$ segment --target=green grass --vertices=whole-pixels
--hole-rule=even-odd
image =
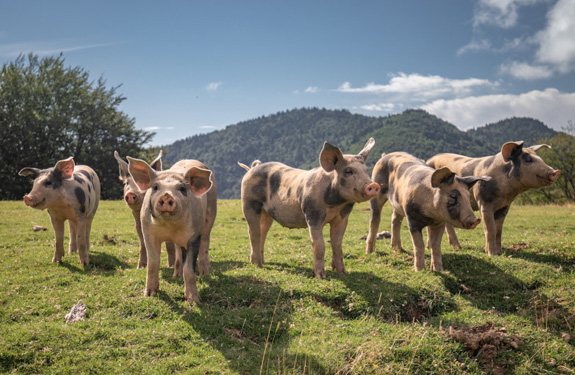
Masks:
[[[490,258],[485,254],[482,230],[458,231],[463,250],[453,251],[444,237],[443,246],[445,272],[414,272],[410,238],[406,229],[401,230],[405,251],[395,255],[387,240],[378,240],[375,254],[365,254],[365,241],[358,239],[367,232],[369,218],[368,203],[355,206],[344,240],[346,275],[331,272],[331,249],[326,250],[327,279],[313,279],[310,241],[306,230],[289,230],[273,224],[266,243],[265,264],[262,270],[250,264],[247,224],[243,221],[239,201],[221,200],[210,250],[212,274],[198,278],[201,305],[192,305],[184,300],[182,279],[173,279],[163,251],[159,296],[143,297],[146,270],[137,269],[138,242],[131,213],[121,201],[103,201],[95,218],[91,238],[90,267],[80,267],[77,254],[65,256],[62,264],[53,264],[54,238],[47,213],[26,208],[22,202],[0,202],[0,373],[80,373],[301,374],[340,374],[515,373],[522,374],[573,373],[575,369],[575,298],[575,206],[512,206],[504,228],[503,245],[509,248],[503,255]],[[478,327],[488,323],[523,342],[517,349],[502,343],[490,361],[481,360],[483,350],[475,351],[448,336],[449,328]],[[81,299],[89,311],[85,321],[66,325],[65,314]],[[390,207],[386,204],[382,230],[389,230]],[[32,232],[35,224],[47,226],[46,232]],[[563,337],[566,333],[574,338],[568,342]],[[116,243],[102,241],[105,235]]]

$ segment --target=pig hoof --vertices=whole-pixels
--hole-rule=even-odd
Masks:
[[[208,275],[210,272],[210,266],[201,266],[201,265],[197,268],[199,268],[199,274],[203,276],[204,275]]]
[[[137,268],[140,269],[146,268],[147,266],[147,264],[143,263],[145,264],[140,263]]]
[[[326,270],[323,270],[315,272],[315,277],[319,279],[325,279],[326,276],[325,271]]]
[[[152,297],[156,296],[157,292],[157,290],[145,290],[144,292],[144,296],[148,296]]]

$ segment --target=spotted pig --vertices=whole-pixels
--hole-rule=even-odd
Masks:
[[[91,225],[99,204],[100,196],[100,182],[98,176],[90,167],[82,165],[76,165],[72,157],[70,158],[58,161],[54,168],[42,169],[27,167],[20,170],[19,175],[24,176],[32,176],[34,180],[32,190],[23,198],[26,205],[33,208],[42,210],[47,209],[54,229],[56,246],[52,262],[61,262],[64,255],[64,222],[68,220],[70,236],[69,254],[79,252],[80,264],[89,266],[89,253]]]
[[[342,241],[350,213],[355,203],[369,200],[379,192],[379,185],[370,180],[365,163],[370,151],[376,142],[372,137],[358,155],[343,155],[339,148],[325,142],[319,157],[321,167],[306,171],[289,167],[281,163],[275,162],[259,163],[255,162],[242,179],[241,190],[242,209],[248,225],[251,248],[251,262],[261,267],[264,262],[264,245],[267,233],[274,220],[287,228],[308,228],[313,248],[313,272],[316,278],[325,278],[324,256],[325,246],[323,235],[323,227],[329,222],[332,252],[333,252],[332,268],[339,273],[345,273],[342,250]]]
[[[517,195],[530,189],[549,186],[555,182],[561,172],[550,167],[537,155],[536,151],[549,145],[523,146],[524,141],[505,143],[496,155],[478,158],[472,158],[455,154],[439,154],[428,160],[427,164],[436,169],[448,167],[462,176],[479,175],[491,176],[492,180],[479,183],[472,190],[471,201],[473,209],[481,212],[486,241],[486,252],[490,255],[496,255],[502,251],[501,240],[503,224],[512,202]],[[456,248],[461,248],[453,227],[448,226],[447,230],[450,243]]]
[[[373,181],[381,185],[381,189],[377,197],[371,200],[370,230],[367,238],[366,253],[373,253],[383,205],[389,200],[393,208],[391,227],[391,246],[397,250],[401,249],[400,227],[403,220],[406,217],[414,249],[414,266],[416,271],[424,270],[425,266],[425,246],[422,233],[423,228],[428,227],[428,243],[432,253],[431,270],[442,271],[441,241],[446,223],[463,228],[472,229],[481,221],[474,215],[470,202],[470,188],[480,180],[489,181],[490,177],[459,177],[447,168],[436,170],[428,166],[422,160],[401,151],[383,155],[374,168],[372,175]]]
[[[122,159],[115,150],[114,156],[119,165],[119,179],[124,183],[123,194],[123,198],[127,205],[131,210],[135,221],[136,229],[139,239],[140,247],[138,268],[145,268],[147,264],[147,256],[145,244],[143,236],[140,214],[141,209],[145,192],[140,190],[129,173],[129,166],[127,162]],[[168,256],[168,266],[173,266],[175,261],[175,245],[171,242],[166,242],[165,246]],[[162,149],[149,166],[156,171],[162,171]],[[181,270],[175,270],[175,274],[181,274]]]
[[[144,294],[151,297],[157,293],[159,284],[160,247],[162,242],[171,241],[181,248],[176,253],[175,270],[182,269],[185,287],[184,291],[185,297],[188,301],[200,302],[196,282],[196,266],[199,258],[199,271],[202,275],[210,272],[209,251],[210,236],[217,212],[217,186],[212,172],[202,163],[196,160],[182,160],[173,165],[170,169],[163,171],[155,171],[145,161],[128,157],[130,174],[140,189],[146,191],[140,215],[148,259],[146,284]]]

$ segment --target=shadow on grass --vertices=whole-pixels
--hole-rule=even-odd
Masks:
[[[94,251],[93,250],[89,252],[89,258],[90,264],[87,266],[80,266],[77,253],[71,254],[67,254],[67,259],[66,259],[58,264],[72,272],[81,273],[100,271],[106,273],[114,273],[119,269],[125,269],[130,267],[127,264],[121,261],[115,256],[107,253]]]
[[[313,354],[294,354],[291,343],[294,338],[289,332],[293,308],[289,294],[276,285],[251,276],[230,276],[221,272],[217,264],[215,270],[211,275],[203,277],[201,282],[204,286],[200,291],[201,304],[195,306],[191,309],[182,308],[178,301],[174,301],[165,293],[159,292],[160,298],[173,308],[177,314],[197,332],[201,335],[203,340],[211,345],[225,357],[230,367],[239,373],[258,374],[263,363],[263,373],[290,373],[295,369],[300,372],[317,373],[327,373],[327,370]],[[233,267],[235,262],[223,262],[224,268]],[[176,283],[184,282],[179,278]]]

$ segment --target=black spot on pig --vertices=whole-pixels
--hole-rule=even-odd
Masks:
[[[407,204],[405,211],[408,222],[410,232],[420,232],[423,228],[435,223],[435,220],[431,218],[424,215],[422,211],[420,206],[416,203],[410,200]]]
[[[262,175],[261,177],[257,183],[252,186],[252,194],[256,197],[264,203],[267,199],[266,195],[267,181],[267,175],[265,179]]]
[[[270,180],[270,197],[272,197],[276,195],[281,185],[282,177],[282,172],[278,170],[271,175]]]
[[[457,190],[452,190],[449,194],[448,198],[447,207],[448,213],[451,219],[456,221],[459,217],[460,213],[460,209],[459,204],[461,197],[461,193]]]
[[[354,206],[354,203],[349,203],[342,208],[340,212],[340,217],[343,219],[345,219],[351,212]]]
[[[82,170],[77,173],[79,173],[85,176],[89,181],[93,181],[93,177],[92,176],[88,171]]]
[[[257,200],[251,200],[247,202],[248,207],[257,214],[260,215],[263,209],[263,204],[261,201]]]
[[[316,226],[320,226],[323,222],[325,218],[325,212],[317,207],[317,206],[311,197],[306,197],[303,204],[303,211],[305,215],[307,223],[311,227]]]
[[[332,187],[332,185],[328,185],[327,189],[325,190],[324,197],[324,201],[327,205],[332,206],[337,206],[343,204],[347,202],[347,200],[341,196],[339,191],[336,186],[336,188]]]
[[[495,181],[491,180],[492,181],[480,181],[479,197],[483,202],[487,203],[491,203],[496,200],[499,196],[500,189]]]
[[[74,190],[75,195],[77,200],[80,205],[80,211],[81,213],[85,213],[86,211],[86,204],[85,206],[86,201],[86,197],[85,193],[83,189],[79,187],[76,187]]]
[[[494,213],[494,219],[497,220],[503,218],[505,218],[508,212],[510,207],[509,206],[505,206],[498,210]]]
[[[482,168],[488,169],[492,164],[495,159],[495,156],[493,156],[486,158],[483,162]]]
[[[462,176],[471,176],[475,174],[474,172],[477,167],[481,162],[481,160],[475,159],[474,160],[469,162],[466,166],[462,168],[461,173]]]

